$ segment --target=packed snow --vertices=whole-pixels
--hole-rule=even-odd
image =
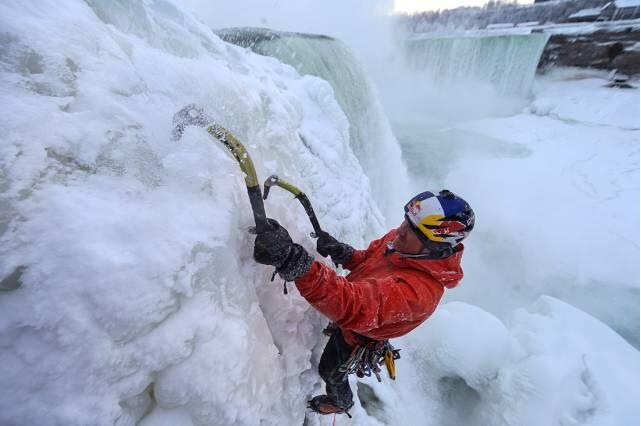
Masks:
[[[321,331],[327,321],[301,298],[291,283],[285,296],[282,281],[270,282],[271,270],[252,260],[251,212],[242,175],[235,160],[201,128],[188,128],[179,142],[170,141],[172,115],[187,104],[196,103],[245,142],[261,180],[275,173],[306,191],[324,229],[359,248],[403,217],[384,216],[380,190],[364,168],[378,153],[355,152],[350,144],[350,123],[329,83],[273,59],[221,41],[211,30],[206,15],[168,1],[46,0],[35,3],[15,1],[0,3],[0,130],[0,282],[19,282],[19,289],[0,291],[0,384],[6,391],[0,403],[0,424],[131,425],[318,425],[333,421],[305,411],[305,401],[323,390],[315,368],[326,340]],[[402,149],[408,170],[398,170],[401,181],[409,174],[413,187],[397,189],[398,195],[443,186],[463,195],[475,209],[478,225],[466,246],[465,280],[422,327],[393,343],[402,349],[397,380],[349,379],[358,397],[352,418],[336,417],[339,425],[637,425],[639,421],[639,91],[605,88],[605,75],[571,70],[535,79],[532,99],[507,100],[507,108],[491,108],[504,101],[487,98],[486,114],[422,117],[416,112],[439,110],[438,99],[426,97],[428,105],[402,104],[388,92],[401,86],[380,79],[391,74],[372,69],[367,53],[346,34],[345,39],[374,75],[398,141],[385,135],[392,153]],[[274,188],[264,207],[311,253],[315,253],[310,224],[301,206],[286,192]],[[224,8],[216,17],[232,26],[261,24],[243,21]],[[353,22],[361,7],[345,10],[345,25]],[[313,30],[300,18],[294,31]],[[193,0],[189,6],[201,11],[209,6]],[[256,8],[249,16],[265,19]]]

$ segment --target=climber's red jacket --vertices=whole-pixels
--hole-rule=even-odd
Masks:
[[[312,267],[295,282],[300,293],[307,301],[341,328],[346,342],[350,346],[357,346],[362,341],[355,333],[377,340],[383,340],[405,335],[426,320],[434,311],[444,292],[444,288],[454,288],[464,276],[460,266],[463,250],[462,244],[459,250],[447,258],[436,260],[403,257],[396,253],[387,253],[387,242],[393,241],[398,234],[395,228],[380,239],[373,241],[366,250],[355,250],[353,257],[344,267],[352,272],[346,277],[339,276],[329,267],[317,261],[313,262]]]

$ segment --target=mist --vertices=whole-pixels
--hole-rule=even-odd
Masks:
[[[309,0],[294,1],[280,0],[242,0],[233,2],[198,0],[181,0],[181,2],[194,11],[199,18],[214,28],[241,27],[263,27],[275,30],[323,34],[341,39],[353,48],[357,53],[374,57],[379,55],[384,47],[381,43],[387,43],[392,29],[390,15],[393,9],[393,0],[352,0],[348,1],[332,0],[320,2]]]

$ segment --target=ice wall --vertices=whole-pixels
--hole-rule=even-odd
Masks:
[[[37,3],[13,1],[0,3],[0,129],[0,280],[17,289],[0,292],[0,388],[11,390],[0,399],[0,424],[210,425],[303,424],[305,400],[320,390],[315,368],[324,320],[294,291],[284,296],[282,282],[270,283],[271,269],[254,263],[251,237],[246,232],[253,219],[241,174],[237,163],[201,129],[188,129],[179,144],[170,141],[172,115],[186,104],[196,103],[245,142],[262,180],[274,172],[303,189],[312,200],[322,225],[340,238],[362,247],[365,237],[383,232],[381,215],[371,197],[369,183],[349,144],[349,124],[328,83],[313,76],[302,76],[291,67],[219,40],[210,29],[168,1],[44,0]],[[274,189],[266,205],[266,212],[288,228],[293,238],[314,254],[311,226],[301,206],[288,194]]]
[[[350,145],[370,180],[373,195],[388,220],[389,225],[397,225],[400,220],[403,203],[413,195],[414,189],[410,188],[405,165],[402,161],[400,147],[392,132],[386,115],[379,101],[374,87],[362,66],[343,42],[327,36],[299,33],[285,32],[256,28],[233,28],[217,31],[221,38],[227,41],[251,48],[254,52],[273,57],[293,66],[300,74],[318,76],[329,82],[333,89],[337,100],[349,120]]]

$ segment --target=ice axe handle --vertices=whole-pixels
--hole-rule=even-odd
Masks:
[[[268,223],[264,207],[260,186],[258,185],[250,187],[248,185],[247,190],[251,205],[255,223],[256,227],[255,229],[257,233],[260,233],[272,229],[271,225]]]
[[[315,233],[309,234],[314,238],[319,237],[322,231],[319,223],[312,206],[308,198],[305,194],[301,192],[300,194],[296,196],[299,200],[303,206],[309,218],[311,223]]]
[[[263,200],[266,200],[272,186],[279,186],[291,193],[296,197],[303,206],[312,224],[315,231],[309,234],[313,238],[319,237],[322,231],[319,223],[312,206],[308,198],[300,189],[289,183],[281,179],[276,175],[272,175],[264,181],[264,189]]]

